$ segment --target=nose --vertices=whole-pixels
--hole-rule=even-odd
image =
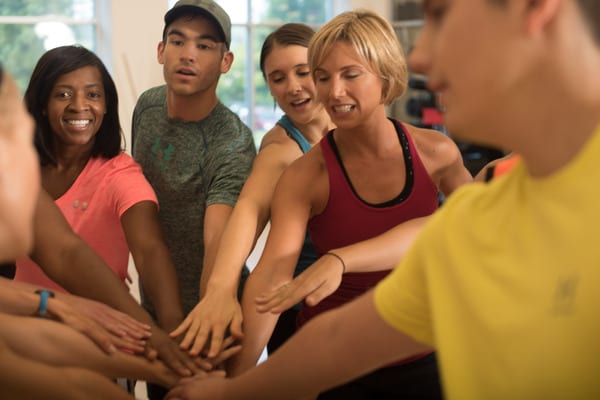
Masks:
[[[191,42],[187,43],[185,43],[185,44],[182,48],[181,52],[180,57],[182,61],[191,62],[195,60],[196,56],[196,47],[195,43]]]
[[[295,94],[299,93],[302,89],[300,82],[296,77],[290,76],[287,81],[288,82],[287,87],[287,92],[290,94]]]
[[[84,111],[88,109],[89,108],[89,104],[86,95],[83,93],[74,93],[69,103],[69,107],[71,110],[78,111]]]
[[[332,76],[330,79],[330,83],[329,94],[331,98],[339,98],[344,96],[345,92],[345,85],[342,79],[341,78]]]
[[[409,53],[408,60],[408,65],[410,70],[415,73],[426,75],[428,75],[431,65],[431,60],[430,55],[431,45],[427,28],[424,28],[418,36],[412,48]]]

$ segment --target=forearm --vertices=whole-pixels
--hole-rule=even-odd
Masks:
[[[266,216],[262,215],[257,207],[247,204],[241,199],[240,199],[233,211],[221,238],[213,267],[207,281],[207,291],[218,290],[224,290],[236,295],[238,290],[239,280],[242,268],[255,245],[257,239],[266,225]]]
[[[157,319],[160,326],[167,331],[175,329],[183,320],[183,314],[179,291],[179,285],[174,267],[167,254],[162,251],[158,251],[149,253],[143,258],[134,259],[144,289],[156,311]]]
[[[228,374],[232,376],[238,375],[247,370],[255,366],[273,331],[278,319],[279,315],[270,313],[258,313],[254,301],[255,297],[269,287],[269,283],[260,276],[252,273],[246,282],[242,302],[242,313],[244,317],[244,335],[241,351],[228,362],[227,366]]]
[[[3,372],[0,376],[0,381],[3,397],[18,399],[35,399],[42,398],[48,400],[79,400],[106,399],[123,400],[132,398],[105,377],[90,371],[77,368],[59,368],[21,357],[8,348],[4,344],[0,344],[0,368]],[[32,385],[32,377],[36,378]]]
[[[203,267],[199,284],[200,296],[201,300],[205,293],[208,281],[211,275],[217,254],[218,248],[221,242],[221,239],[229,221],[233,208],[224,204],[213,204],[208,206],[205,213],[203,243],[204,241],[204,248]]]
[[[35,287],[30,290],[26,290],[10,285],[10,281],[4,278],[0,278],[0,312],[14,315],[29,316],[33,315],[37,309],[39,304],[39,296],[33,292],[35,292]]]
[[[60,253],[54,254],[50,251],[43,251],[44,257],[39,259],[35,253],[32,257],[50,278],[73,294],[101,302],[127,314],[139,321],[148,324],[152,323],[151,317],[130,294],[127,287],[93,251],[86,245],[72,245]],[[77,270],[65,268],[69,265]]]
[[[167,383],[174,384],[176,379],[173,374],[170,378],[165,374],[166,370],[159,362],[151,362],[142,357],[135,356],[119,351],[109,355],[102,351],[87,338],[71,328],[56,322],[34,318],[2,316],[3,328],[0,334],[11,349],[20,356],[56,366],[67,366],[85,368],[102,374],[110,378],[125,377],[140,379],[163,384]]]
[[[393,269],[405,254],[424,225],[429,218],[428,216],[410,220],[398,225],[382,234],[370,239],[330,251],[341,257],[345,265],[345,272],[365,272],[379,270]]]
[[[231,391],[223,398],[274,400],[284,398],[304,398],[351,380],[390,363],[413,355],[428,351],[428,347],[417,343],[395,330],[380,318],[375,309],[371,292],[340,308],[311,320],[271,356],[257,367],[238,377],[233,378],[227,388]],[[295,397],[289,397],[293,393]]]

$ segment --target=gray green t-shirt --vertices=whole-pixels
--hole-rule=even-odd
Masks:
[[[212,112],[201,121],[185,122],[168,118],[166,103],[166,85],[147,90],[141,95],[135,107],[132,120],[133,154],[135,160],[141,164],[144,174],[154,189],[159,200],[159,217],[163,232],[177,271],[184,314],[188,314],[199,301],[199,284],[204,252],[203,237],[203,227],[205,210],[208,205],[219,204],[234,206],[243,185],[250,171],[256,150],[251,131],[231,110],[219,102]],[[152,306],[142,291],[142,304],[152,312]]]

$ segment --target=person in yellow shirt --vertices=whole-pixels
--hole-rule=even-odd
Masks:
[[[168,399],[279,399],[304,398],[364,374],[390,362],[422,351],[425,345],[437,350],[446,399],[600,399],[600,312],[600,246],[596,243],[600,233],[600,167],[600,78],[600,1],[576,0],[424,0],[425,24],[409,58],[412,69],[428,76],[430,89],[443,94],[445,126],[458,139],[513,151],[522,159],[508,174],[485,185],[464,185],[433,215],[399,265],[375,289],[346,305],[316,318],[300,330],[267,361],[232,379],[186,380],[170,392]]]

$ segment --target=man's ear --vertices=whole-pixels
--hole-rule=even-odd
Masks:
[[[157,60],[161,65],[164,64],[164,42],[162,41],[160,41],[157,46]]]
[[[234,60],[234,54],[230,51],[226,51],[223,55],[221,63],[221,73],[227,73],[230,69]]]
[[[526,31],[529,33],[538,33],[544,30],[554,19],[557,15],[561,7],[564,0],[527,0],[526,19]]]

